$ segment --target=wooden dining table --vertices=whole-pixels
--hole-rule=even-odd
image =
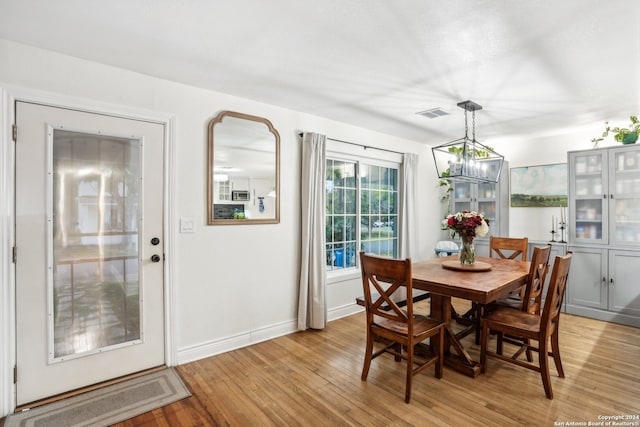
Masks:
[[[445,365],[475,378],[480,372],[479,362],[473,360],[463,346],[451,326],[451,298],[454,297],[477,302],[481,304],[487,304],[495,301],[518,289],[525,284],[529,272],[530,262],[484,257],[476,257],[476,263],[484,268],[477,269],[457,270],[455,263],[459,261],[451,256],[414,263],[412,267],[413,288],[431,292],[430,316],[434,318],[443,320],[446,326],[445,345]],[[446,262],[447,268],[442,265]]]

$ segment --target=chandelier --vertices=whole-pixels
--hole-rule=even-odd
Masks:
[[[457,181],[496,183],[499,179],[504,157],[496,152],[491,148],[477,141],[475,135],[475,111],[483,109],[480,105],[472,101],[469,100],[457,103],[457,106],[465,110],[465,130],[464,137],[432,148],[437,173],[439,178]],[[468,138],[468,115],[471,111],[472,121],[472,139]]]

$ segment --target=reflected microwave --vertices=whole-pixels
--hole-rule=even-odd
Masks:
[[[249,191],[232,191],[232,201],[249,201],[250,199]]]

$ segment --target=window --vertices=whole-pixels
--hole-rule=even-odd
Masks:
[[[378,165],[359,160],[326,158],[326,224],[326,262],[328,271],[349,269],[357,266],[357,258],[359,250],[383,256],[397,257],[398,194],[398,166]]]

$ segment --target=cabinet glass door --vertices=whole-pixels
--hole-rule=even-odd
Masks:
[[[460,183],[455,183],[454,188],[452,209],[451,213],[455,213],[464,210],[472,210],[472,184],[467,182],[458,182]]]
[[[572,217],[568,224],[575,224],[575,229],[568,229],[574,242],[604,243],[608,242],[607,229],[607,222],[608,212],[606,208],[608,204],[607,176],[604,172],[607,166],[606,159],[606,150],[583,153],[571,153],[574,178],[570,183],[570,194],[574,194],[574,205],[571,210]]]
[[[621,148],[612,150],[610,157],[611,184],[609,202],[611,230],[610,243],[640,245],[640,150],[630,150]]]
[[[488,218],[489,222],[493,227],[489,226],[489,235],[493,234],[497,228],[497,185],[494,183],[482,183],[478,184],[477,193],[477,208],[478,212],[482,213]]]

